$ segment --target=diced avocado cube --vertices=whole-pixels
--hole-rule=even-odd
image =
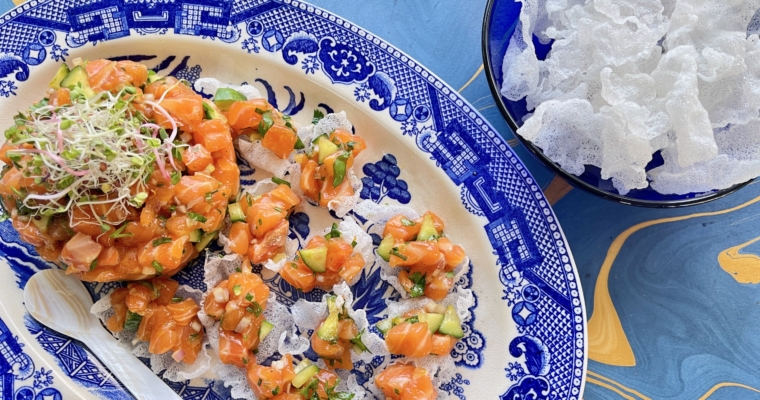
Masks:
[[[51,219],[51,215],[42,215],[38,220],[36,217],[31,219],[34,224],[42,233],[46,233]]]
[[[263,341],[266,337],[274,328],[274,324],[268,321],[264,320],[261,325],[260,327],[259,336],[260,341]]]
[[[392,235],[388,234],[383,239],[379,245],[377,249],[377,253],[381,258],[387,262],[390,257],[390,253],[395,244],[395,240]]]
[[[333,313],[339,313],[340,310],[338,308],[336,303],[337,297],[336,295],[331,295],[326,298],[326,302],[328,310],[328,313],[332,314]]]
[[[232,203],[228,205],[228,211],[230,218],[232,222],[236,222],[240,221],[245,222],[246,220],[246,215],[243,213],[241,205],[238,203]]]
[[[202,106],[204,111],[204,115],[205,119],[212,120],[221,120],[227,123],[227,118],[222,114],[206,99],[203,99]]]
[[[430,214],[426,214],[423,218],[423,220],[421,224],[420,231],[417,236],[417,241],[427,241],[433,239],[437,239],[439,235],[435,227],[434,222]]]
[[[148,76],[147,81],[149,84],[164,79],[164,77],[157,74],[151,69],[149,69],[148,72]]]
[[[81,88],[82,92],[87,98],[91,98],[95,95],[94,91],[90,87],[88,79],[88,75],[84,67],[80,65],[72,69],[60,83],[60,87],[65,87],[70,89]]]
[[[327,251],[327,246],[322,246],[320,247],[307,249],[303,249],[299,251],[299,255],[306,265],[314,272],[321,273],[326,271]]]
[[[384,335],[393,327],[393,323],[391,319],[387,318],[380,321],[376,324],[376,326],[380,332]]]
[[[233,103],[240,101],[246,101],[247,97],[241,93],[235,90],[230,88],[226,88],[222,87],[222,88],[217,89],[213,99],[214,104],[222,111],[227,111]]]
[[[196,245],[196,250],[199,252],[203,250],[214,238],[216,238],[218,232],[216,231],[211,231],[213,232],[206,233]]]
[[[302,369],[301,371],[296,374],[292,381],[292,385],[296,388],[301,388],[305,384],[311,380],[320,370],[316,365],[312,364]]]
[[[196,229],[190,233],[190,242],[195,243],[197,243],[201,241],[203,237],[203,230],[201,229]]]
[[[334,143],[329,140],[325,135],[324,137],[320,137],[317,143],[319,147],[319,163],[323,163],[326,158],[331,155],[339,151],[339,147]]]
[[[461,322],[456,312],[456,309],[452,305],[448,305],[443,316],[443,320],[438,330],[439,333],[445,334],[453,337],[459,339],[463,337],[464,333],[461,326]]]
[[[319,338],[325,341],[332,343],[337,343],[339,327],[339,316],[337,312],[333,312],[335,313],[330,313],[326,320],[322,324],[316,332]]]
[[[418,316],[419,322],[427,322],[429,329],[431,333],[436,333],[443,322],[444,316],[443,314],[431,313],[419,313]]]
[[[49,86],[54,89],[59,89],[62,80],[69,74],[70,70],[66,63],[60,65],[58,70],[53,78],[50,82]]]

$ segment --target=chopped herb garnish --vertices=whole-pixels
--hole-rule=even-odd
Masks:
[[[156,271],[159,276],[163,271],[163,267],[158,261],[154,260],[155,261],[152,261],[151,265]]]
[[[136,331],[139,327],[142,317],[138,314],[127,310],[126,316],[124,324],[124,329],[128,331]]]
[[[341,233],[338,228],[338,224],[333,222],[330,232],[324,236],[326,239],[335,238],[340,238],[342,234]]]
[[[115,239],[116,239],[124,237],[129,237],[133,236],[133,232],[128,232],[124,233],[124,231],[127,227],[127,224],[124,224],[115,231],[109,235],[110,238]]]
[[[313,115],[312,124],[316,124],[325,117],[324,113],[320,110],[319,109],[315,109]]]
[[[295,151],[296,150],[300,150],[305,148],[305,145],[299,136],[294,146]],[[286,126],[287,126],[292,129],[293,129],[289,122],[286,122]]]
[[[241,294],[242,290],[242,286],[238,284],[233,287],[233,292],[235,296],[237,296]]]
[[[172,172],[171,177],[171,181],[172,185],[176,185],[180,182],[181,178],[181,174],[180,172],[175,170],[175,171]]]
[[[415,272],[411,274],[410,273],[409,278],[414,284],[410,290],[410,297],[414,298],[415,297],[420,297],[424,295],[424,291],[426,284],[426,276],[419,272]]]
[[[271,111],[267,111],[262,114],[262,121],[259,123],[257,131],[261,136],[265,136],[268,131],[274,123]]]
[[[251,293],[247,293],[245,297],[245,300],[250,302],[251,301],[253,300],[253,295]]]
[[[169,243],[173,242],[172,241],[172,238],[168,237],[164,237],[157,239],[152,242],[154,248],[162,244]]]
[[[178,303],[183,301],[184,299],[185,298],[178,296],[176,296],[172,298],[171,302],[174,303]]]
[[[407,257],[402,254],[399,253],[399,249],[397,247],[393,247],[390,253],[392,255],[398,257],[403,260],[406,261],[407,259]]]
[[[207,221],[207,218],[202,215],[191,211],[187,214],[189,218],[199,222],[204,223]]]
[[[371,353],[364,343],[362,341],[362,336],[366,330],[362,329],[353,339],[350,339],[350,342],[359,349],[363,352],[366,351]]]
[[[280,390],[280,387],[278,386],[270,393],[275,396],[279,394]]]
[[[406,218],[401,218],[401,222],[403,226],[415,226],[416,224],[415,222],[410,220]]]
[[[91,263],[89,267],[90,271],[94,270],[97,265],[98,261],[98,260],[96,257]]]
[[[283,179],[276,177],[272,177],[271,179],[273,183],[278,184],[283,184],[289,187],[291,187],[291,183]]]
[[[333,187],[339,186],[344,181],[346,173],[347,165],[347,161],[351,153],[347,152],[342,152],[336,159],[333,164],[334,179],[333,180]]]
[[[263,311],[261,307],[257,302],[253,301],[246,309],[246,311],[253,314],[257,317],[260,316]]]

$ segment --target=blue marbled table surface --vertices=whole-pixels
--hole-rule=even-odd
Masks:
[[[528,167],[551,201],[572,249],[584,289],[589,321],[589,369],[584,399],[760,399],[760,185],[752,184],[723,199],[704,205],[674,210],[655,210],[619,205],[572,188],[539,163],[517,142],[492,99],[483,69],[481,54],[481,26],[486,0],[310,0],[314,4],[334,12],[380,36],[419,61],[455,88],[478,109],[509,142]],[[14,6],[12,0],[0,0],[0,12],[6,12]]]

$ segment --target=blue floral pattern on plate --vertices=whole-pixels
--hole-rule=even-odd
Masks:
[[[520,334],[509,343],[509,353],[520,360],[503,366],[503,375],[511,386],[505,387],[501,399],[517,399],[529,394],[536,398],[579,399],[586,367],[585,317],[575,268],[563,235],[551,209],[528,172],[499,135],[458,94],[409,57],[365,30],[319,8],[295,0],[113,0],[66,2],[30,0],[0,18],[0,97],[12,97],[40,64],[65,61],[73,48],[134,35],[192,35],[211,42],[218,39],[252,55],[264,51],[281,55],[287,65],[298,65],[304,75],[322,74],[335,84],[349,87],[354,100],[397,121],[399,135],[412,138],[420,152],[426,153],[460,190],[462,207],[487,222],[483,226],[499,264],[498,279],[504,288],[504,303]],[[61,398],[56,379],[27,354],[17,336],[0,319],[0,399]],[[28,319],[23,325],[73,381],[107,399],[130,398],[86,349]],[[362,198],[377,202],[410,203],[409,181],[391,153],[363,167]],[[36,270],[48,267],[28,245],[22,244],[8,222],[0,225],[0,254],[12,267],[20,288]],[[382,317],[386,305],[365,293],[388,289],[375,266],[366,268],[354,289],[358,307],[366,309],[371,323]],[[466,336],[452,352],[458,366],[467,369],[483,368],[487,338],[474,328],[475,317],[465,327]],[[154,70],[193,81],[202,73],[202,65],[193,65],[187,55],[170,56],[162,60],[150,55],[135,55],[128,58],[152,65]],[[227,398],[230,392],[219,382],[168,383],[184,398]],[[316,301],[321,293],[299,294],[276,276],[269,281],[284,302],[291,303],[300,296]],[[204,289],[200,259],[176,276],[181,282]],[[459,374],[439,389],[463,400],[470,380]],[[293,215],[291,237],[304,241],[310,230],[308,215]],[[355,365],[359,382],[364,383],[385,363],[379,356],[369,364]],[[304,109],[304,95],[286,86],[290,98],[284,112],[293,116]],[[114,285],[89,285],[95,297],[107,292]],[[242,184],[251,185],[253,170],[242,165]],[[276,105],[275,92],[267,82],[258,80],[267,90],[269,101]],[[459,282],[464,288],[472,285],[472,271]]]

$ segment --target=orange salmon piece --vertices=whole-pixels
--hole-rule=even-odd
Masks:
[[[284,219],[277,224],[274,228],[267,232],[262,239],[253,238],[252,242],[249,247],[248,256],[251,262],[256,264],[261,263],[275,256],[276,254],[284,252],[289,228],[288,220]]]
[[[432,335],[432,343],[431,354],[435,355],[444,356],[449,355],[453,349],[456,344],[458,340],[451,336],[436,333]]]
[[[182,328],[178,345],[178,350],[184,351],[184,356],[181,361],[188,364],[193,364],[202,348],[203,334],[203,329],[197,332],[193,329],[191,325],[187,325]],[[201,324],[199,320],[195,319],[199,324]]]
[[[281,277],[296,289],[304,292],[308,292],[312,290],[316,287],[316,280],[315,273],[310,269],[300,260],[297,262],[290,262],[285,265],[280,272]]]
[[[200,309],[194,300],[190,298],[188,298],[176,303],[172,303],[166,306],[166,310],[168,311],[172,318],[178,325],[183,326],[189,325],[196,317]]]
[[[433,386],[429,375],[425,369],[405,364],[394,364],[375,376],[375,382],[378,387],[388,399],[397,400],[434,400],[437,396],[437,391]]]
[[[290,154],[294,149],[294,145],[296,144],[298,137],[294,131],[284,125],[274,124],[270,128],[266,133],[264,137],[261,141],[262,146],[270,150],[281,159],[287,159]]]
[[[454,279],[446,276],[448,274],[437,271],[427,275],[425,284],[424,295],[429,298],[435,301],[440,301],[444,299],[454,284]]]
[[[232,144],[232,138],[229,125],[221,120],[215,119],[213,120],[205,120],[199,123],[198,124],[193,135],[195,142],[204,146],[209,152],[213,152],[225,149],[228,146]]]
[[[231,251],[244,257],[248,251],[250,240],[251,242],[250,233],[250,229],[247,223],[238,221],[232,224],[229,234],[229,246]]]
[[[173,349],[179,343],[179,334],[176,323],[164,306],[158,306],[154,311],[153,317],[155,321],[150,337],[149,349],[147,350],[152,354],[163,354]]]
[[[386,222],[383,233],[383,238],[389,234],[395,238],[404,241],[411,241],[418,235],[421,227],[421,223],[410,219],[403,215],[396,215]]]
[[[432,347],[432,335],[429,330],[427,322],[411,323],[407,322],[403,322],[391,328],[385,335],[385,339],[389,352],[393,354],[399,354],[411,357],[422,357],[430,354]]]
[[[247,378],[249,385],[258,399],[269,399],[274,397],[273,393],[276,389],[279,392],[285,390],[285,385],[282,378],[282,371],[278,370],[274,368],[260,365],[253,365],[248,369]]]
[[[126,314],[128,310],[125,302],[128,292],[128,288],[118,288],[111,293],[110,296],[112,307],[114,311],[114,315],[107,320],[106,325],[109,330],[110,331],[115,333],[123,330],[126,319]]]
[[[249,350],[243,346],[242,334],[224,330],[219,330],[219,356],[221,361],[226,364],[234,365],[240,368],[245,368],[247,364],[256,362],[250,357]]]
[[[196,144],[185,149],[182,153],[182,159],[186,166],[189,172],[193,173],[205,170],[207,166],[213,163],[213,159],[210,152],[206,148],[199,144]]]
[[[228,190],[228,197],[235,195],[239,192],[240,184],[240,171],[238,166],[233,159],[233,162],[223,158],[215,161],[215,168],[211,175],[215,179],[223,184]]]

